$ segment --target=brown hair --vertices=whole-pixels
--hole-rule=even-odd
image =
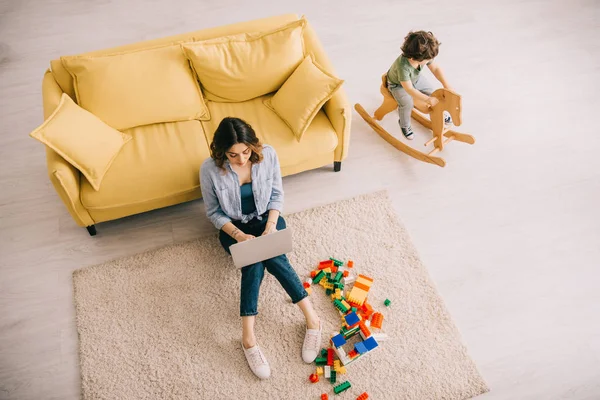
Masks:
[[[418,61],[433,59],[438,55],[440,42],[435,37],[432,32],[421,31],[411,32],[405,37],[404,43],[401,48],[403,56]]]
[[[263,160],[262,149],[262,145],[256,135],[252,127],[242,119],[231,117],[226,117],[220,123],[215,132],[210,148],[211,156],[219,168],[224,169],[224,164],[227,159],[226,153],[234,144],[242,143],[247,145],[251,149],[252,153],[249,159],[251,163],[259,163]]]

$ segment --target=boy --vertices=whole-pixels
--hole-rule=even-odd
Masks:
[[[436,105],[438,100],[430,96],[434,89],[421,74],[422,68],[426,65],[434,75],[446,89],[452,89],[446,80],[441,68],[434,62],[434,58],[438,55],[440,43],[431,32],[419,31],[411,32],[406,37],[401,49],[403,53],[393,63],[387,74],[387,87],[399,105],[399,122],[403,135],[408,139],[413,140],[413,132],[411,126],[411,110],[415,106],[419,109],[427,109]],[[451,123],[451,117],[445,113],[445,124]]]

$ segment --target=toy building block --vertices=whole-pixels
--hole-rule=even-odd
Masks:
[[[351,361],[351,360],[347,355],[343,347],[339,347],[334,349],[335,352],[342,364],[343,365],[348,365]]]
[[[332,279],[336,282],[340,282],[343,276],[343,273],[341,272],[337,272],[334,278]]]
[[[381,342],[386,340],[388,339],[388,335],[384,333],[372,333],[371,337],[373,337],[377,342]]]
[[[331,274],[331,267],[328,267],[322,270],[325,274]]]
[[[363,340],[364,340],[370,336],[371,336],[371,333],[363,321],[362,320],[359,324],[360,329],[360,333]]]
[[[311,374],[309,377],[310,382],[315,383],[319,381],[319,378],[317,374]]]
[[[316,370],[316,374],[319,375],[323,375],[324,373],[324,371],[322,367],[317,367]]]
[[[318,272],[313,270],[313,271],[310,272],[310,278],[312,279],[316,276]]]
[[[343,278],[343,282],[346,286],[347,285],[354,283],[356,280],[356,276],[352,274],[347,275],[349,276]]]
[[[339,372],[339,370],[341,366],[341,361],[339,360],[335,360],[334,363],[333,367],[334,371]]]
[[[327,380],[328,379],[331,377],[331,367],[329,365],[325,365],[327,366],[324,366],[324,376]]]
[[[347,265],[348,268],[353,268],[354,264],[355,263],[351,260],[348,260]]]
[[[330,261],[331,259],[334,263],[334,265],[339,266],[343,265],[344,263],[341,261],[332,257],[330,257]]]
[[[321,393],[321,398],[319,399],[324,400],[329,400],[328,394],[324,393],[322,395]]]
[[[332,273],[337,273],[338,271],[338,267],[334,265],[333,267],[330,267]]]
[[[327,363],[327,358],[325,357],[317,357],[315,360],[316,365],[319,366],[325,366]]]
[[[337,299],[335,299],[333,303],[334,305],[340,312],[345,313],[349,310],[348,309],[342,302]]]
[[[352,350],[348,353],[348,357],[351,359],[356,357],[360,354],[354,349]]]
[[[345,320],[349,327],[359,323],[360,321],[359,317],[355,314],[357,313],[351,312],[353,313],[350,313],[345,316]]]
[[[341,302],[346,308],[348,311],[351,307],[350,306],[345,299],[342,299]]]
[[[309,296],[310,295],[312,294],[312,288],[310,287],[306,288],[305,289],[305,290]]]
[[[307,282],[303,282],[303,286],[305,289],[310,287],[311,285],[311,283]]]
[[[364,303],[368,294],[369,289],[373,283],[373,279],[361,274],[357,278],[351,291],[348,297],[348,300],[360,306]]]
[[[343,272],[343,276],[344,278],[348,277],[349,273],[350,272],[346,270],[344,271]]]
[[[390,306],[391,302],[389,299],[387,299],[384,301],[384,305],[387,307]]]
[[[322,348],[320,352],[320,357],[325,358],[327,357],[328,352],[327,348]]]
[[[331,372],[330,379],[330,383],[334,384],[335,382],[336,384],[336,378],[337,374],[335,370],[332,370]]]
[[[375,338],[371,337],[369,337],[361,343],[358,344],[361,344],[367,351],[371,351],[378,347],[378,344]]]
[[[339,347],[344,345],[345,343],[346,345],[346,341],[343,336],[344,335],[338,334],[331,338],[331,343],[332,343],[334,347]]]
[[[323,277],[325,277],[325,273],[322,272],[324,271],[319,271],[314,277],[312,282],[316,284],[320,282]]]
[[[357,344],[356,342],[355,348],[356,352],[360,354],[364,354],[368,351],[367,348],[363,343],[364,342],[358,342]]]
[[[378,313],[374,313],[371,320],[371,327],[374,328],[381,329],[384,318],[382,314],[377,312]]]
[[[369,398],[369,394],[368,396],[367,392],[363,392],[362,394],[358,396],[356,400],[367,400]]]
[[[333,388],[335,394],[339,394],[347,390],[351,387],[351,385],[349,381],[346,381],[338,385]]]
[[[320,270],[330,267],[334,266],[334,262],[331,260],[327,260],[325,261],[321,261],[318,266],[319,271]]]
[[[329,366],[333,366],[334,356],[334,350],[331,348],[330,347],[327,351],[327,365]]]

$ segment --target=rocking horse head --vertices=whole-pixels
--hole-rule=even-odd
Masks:
[[[432,97],[438,98],[439,102],[437,107],[441,107],[442,110],[447,111],[451,115],[453,122],[454,126],[460,126],[462,122],[461,117],[461,106],[462,104],[460,95],[453,91],[445,88],[440,88],[433,93]]]

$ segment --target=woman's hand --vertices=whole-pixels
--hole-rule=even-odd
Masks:
[[[248,234],[246,234],[240,231],[239,233],[235,235],[234,239],[237,240],[238,243],[241,242],[255,238],[255,236]]]
[[[277,232],[276,223],[272,221],[267,221],[264,232],[263,231],[262,236],[267,235],[271,233]]]

